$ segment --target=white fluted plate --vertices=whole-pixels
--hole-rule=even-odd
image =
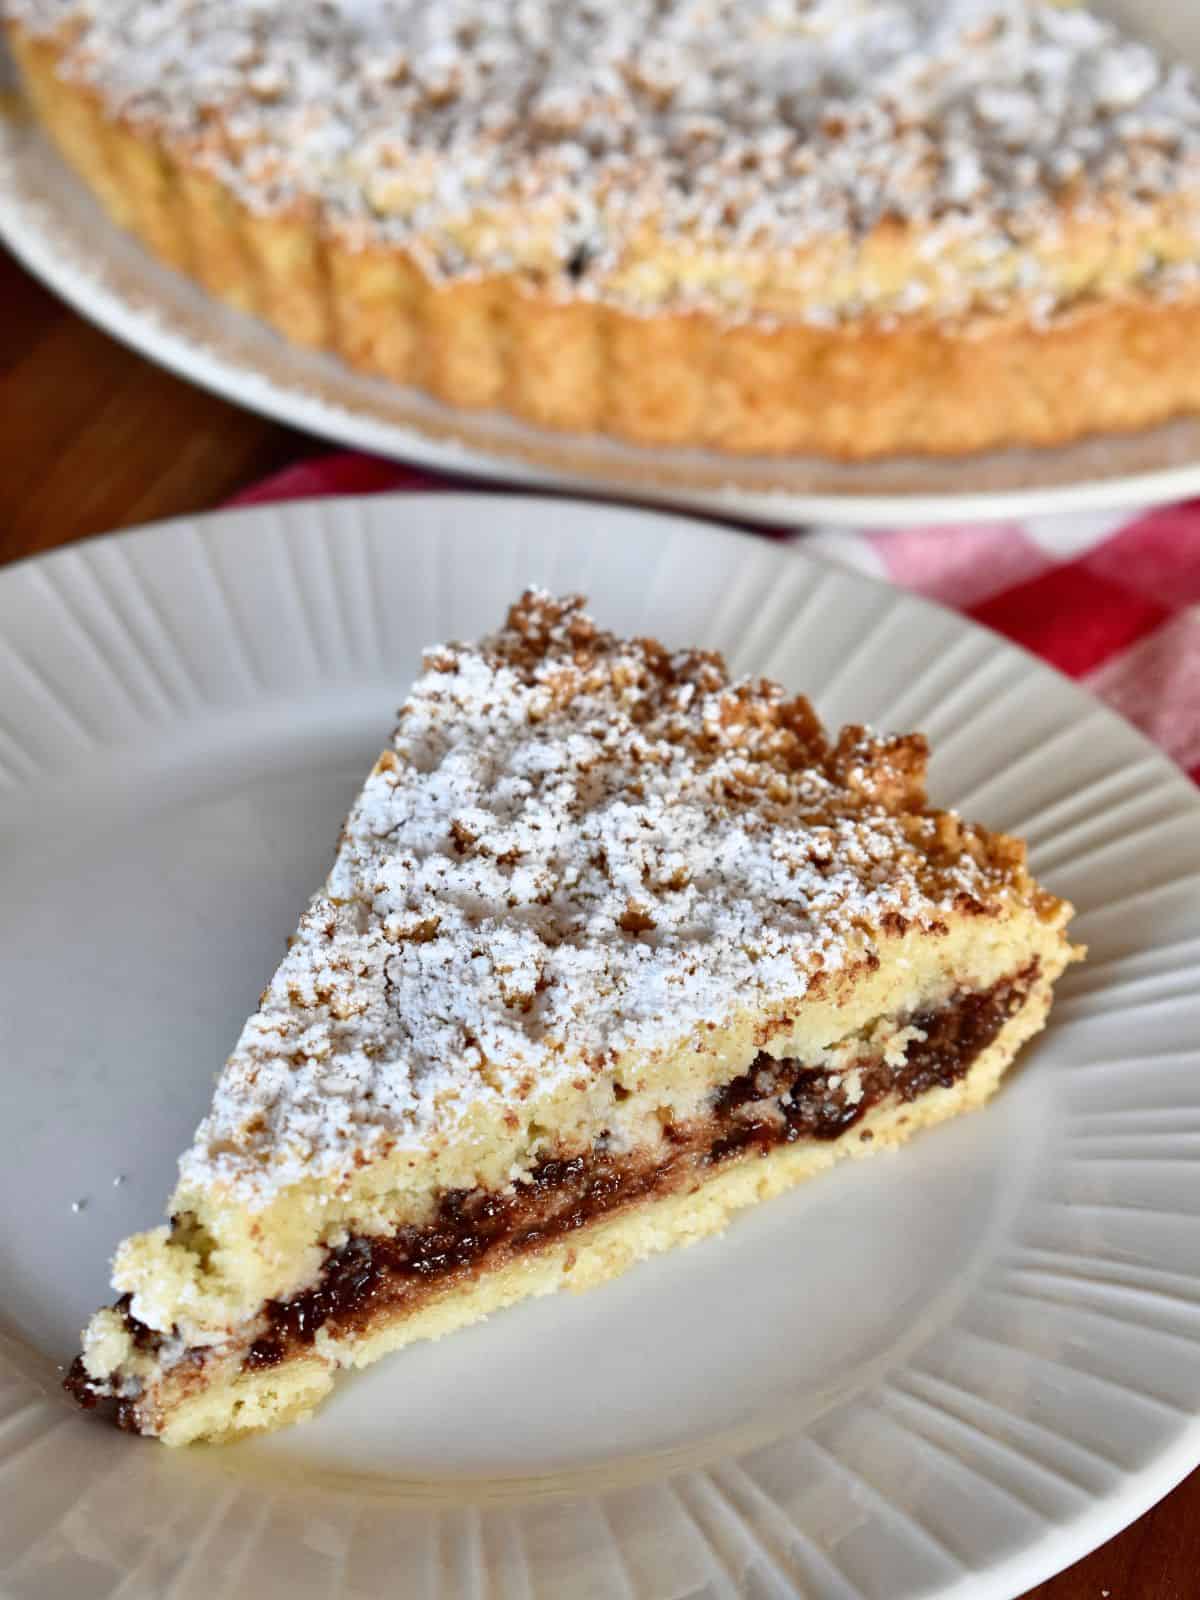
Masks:
[[[699,509],[715,514],[787,525],[812,522],[888,526],[1072,512],[1111,512],[1200,494],[1200,418],[1185,418],[1143,432],[1090,438],[1061,448],[996,450],[956,459],[897,457],[869,463],[842,463],[814,456],[736,457],[699,449],[635,446],[604,437],[553,432],[495,412],[461,412],[421,393],[354,370],[329,354],[292,346],[259,321],[216,302],[195,284],[154,260],[133,237],[115,227],[36,127],[17,111],[0,119],[0,239],[33,272],[86,317],[157,363],[243,406],[341,443],[445,471]],[[1200,63],[1200,24],[1178,0],[1100,0],[1099,6],[1176,58]],[[0,45],[0,86],[6,58]]]
[[[261,507],[90,542],[0,572],[0,1594],[49,1600],[254,1597],[324,1600],[559,1600],[1008,1599],[1082,1554],[1158,1499],[1200,1459],[1200,1001],[1200,804],[1190,785],[1141,737],[1050,670],[950,613],[771,545],[676,519],[582,503],[416,496]],[[738,1219],[724,1237],[643,1265],[602,1290],[530,1303],[348,1379],[317,1420],[258,1443],[174,1453],[73,1412],[56,1388],[82,1320],[106,1295],[106,1261],[118,1236],[156,1221],[213,1076],[329,859],[341,819],[429,640],[479,634],[530,580],[586,593],[607,625],[725,649],[734,664],[811,691],[826,717],[925,729],[934,740],[934,796],[1029,837],[1036,869],[1077,903],[1091,962],[1066,980],[1053,1022],[991,1106],[877,1160],[852,1164]]]

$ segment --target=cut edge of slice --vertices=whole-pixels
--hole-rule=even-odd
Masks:
[[[294,1344],[279,1361],[256,1365],[253,1354],[261,1319],[228,1346],[184,1355],[180,1363],[147,1372],[137,1399],[125,1404],[124,1425],[175,1446],[201,1441],[221,1443],[305,1419],[331,1394],[339,1369],[362,1368],[416,1341],[440,1338],[524,1300],[568,1289],[579,1292],[609,1281],[650,1256],[721,1233],[739,1210],[779,1195],[842,1160],[898,1148],[917,1133],[987,1103],[1023,1045],[1044,1027],[1052,1002],[1053,983],[1077,952],[1067,945],[1034,958],[1027,988],[1014,973],[1016,1009],[954,1081],[934,1082],[911,1099],[890,1092],[858,1116],[838,1136],[759,1145],[751,1139],[728,1160],[696,1162],[662,1193],[656,1191],[491,1266],[487,1258],[431,1284],[415,1309],[400,1299],[348,1326],[324,1325],[310,1342]]]

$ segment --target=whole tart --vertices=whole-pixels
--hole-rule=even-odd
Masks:
[[[864,458],[903,452],[950,454],[1013,443],[1059,443],[1095,430],[1133,429],[1200,408],[1200,99],[1193,77],[1082,9],[1028,0],[226,0],[0,0],[10,40],[34,105],[55,141],[113,215],[163,259],[287,336],[462,408],[497,408],[544,427],[730,452]]]
[[[85,1406],[107,1405],[125,1427],[179,1444],[277,1426],[310,1413],[343,1367],[362,1366],[415,1339],[437,1337],[528,1296],[597,1284],[652,1254],[720,1230],[737,1210],[776,1194],[847,1156],[875,1153],[988,1100],[1022,1044],[1044,1025],[1057,976],[1080,953],[1065,934],[1072,909],[1032,879],[1020,843],[927,805],[924,739],[848,727],[829,739],[808,703],[767,680],[730,681],[718,656],[604,633],[574,601],[529,591],[490,639],[433,650],[347,820],[332,865],[219,1078],[210,1111],[183,1157],[167,1224],[124,1241],[114,1261],[115,1304],[92,1317],[67,1386]]]

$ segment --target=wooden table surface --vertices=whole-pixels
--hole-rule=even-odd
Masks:
[[[22,557],[79,538],[171,515],[208,510],[263,475],[326,448],[320,441],[241,410],[148,363],[77,317],[0,250],[0,562]],[[1028,1594],[1033,1600],[1200,1600],[1200,1471],[1108,1545]]]

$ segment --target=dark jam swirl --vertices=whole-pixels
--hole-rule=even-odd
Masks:
[[[925,1036],[911,1038],[902,1066],[890,1067],[879,1057],[859,1062],[859,1094],[851,1099],[845,1076],[760,1053],[749,1069],[714,1095],[709,1116],[691,1132],[685,1127],[667,1128],[666,1157],[648,1167],[644,1158],[615,1156],[602,1151],[543,1162],[510,1192],[454,1190],[443,1195],[431,1223],[384,1238],[356,1236],[330,1254],[317,1286],[288,1300],[267,1303],[268,1330],[253,1344],[244,1364],[251,1369],[275,1365],[295,1348],[311,1343],[319,1329],[343,1330],[364,1324],[375,1311],[413,1295],[421,1287],[468,1274],[487,1258],[515,1256],[556,1240],[642,1198],[673,1186],[688,1168],[707,1167],[755,1149],[764,1153],[781,1144],[839,1138],[887,1096],[913,1101],[931,1089],[956,1084],[1023,1002],[1037,975],[1037,962],[987,990],[962,992],[947,1006],[912,1016],[908,1025]],[[761,1120],[748,1109],[763,1103]]]
[[[246,1371],[272,1367],[312,1342],[323,1327],[335,1333],[363,1326],[384,1308],[418,1301],[432,1289],[468,1275],[485,1262],[497,1264],[561,1239],[622,1208],[690,1181],[712,1166],[802,1140],[830,1141],[841,1137],[886,1097],[911,1102],[934,1088],[955,1085],[1023,1003],[1038,975],[1037,961],[983,991],[960,991],[944,1006],[908,1018],[913,1033],[901,1064],[890,1065],[879,1055],[858,1059],[853,1094],[847,1081],[850,1075],[760,1053],[748,1070],[714,1093],[707,1114],[691,1123],[667,1126],[659,1159],[613,1154],[601,1145],[587,1154],[544,1160],[508,1192],[454,1189],[443,1194],[431,1219],[421,1227],[408,1226],[387,1237],[355,1236],[329,1253],[316,1285],[293,1297],[266,1303],[263,1330],[243,1361]],[[76,1360],[63,1385],[88,1409],[107,1395]],[[160,1337],[131,1316],[127,1297],[117,1304],[139,1349],[154,1350]],[[130,1402],[121,1401],[117,1408],[122,1425],[135,1426]]]

